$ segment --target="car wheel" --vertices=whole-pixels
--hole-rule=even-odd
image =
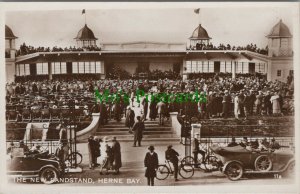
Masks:
[[[240,179],[243,175],[244,171],[242,165],[236,162],[232,162],[228,164],[226,168],[225,173],[230,180],[235,181]]]
[[[262,155],[258,157],[257,157],[254,164],[255,165],[255,169],[258,171],[264,172],[269,171],[272,169],[272,162],[270,158],[266,155]]]
[[[46,168],[45,168],[41,171],[40,175],[40,179],[42,183],[47,184],[52,184],[57,181],[58,175],[57,171],[54,168],[48,167]]]

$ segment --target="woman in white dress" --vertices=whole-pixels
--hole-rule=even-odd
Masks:
[[[234,98],[234,114],[236,119],[240,118],[238,117],[240,113],[239,99],[238,94],[239,93],[237,93]]]
[[[277,115],[281,113],[279,99],[280,98],[278,94],[278,92],[275,92],[273,96],[272,96],[270,100],[272,104],[273,114],[273,115]]]

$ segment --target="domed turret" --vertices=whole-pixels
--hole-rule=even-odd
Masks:
[[[96,40],[98,40],[94,35],[93,31],[90,28],[89,29],[85,23],[85,26],[81,29],[79,31],[75,39],[76,39],[77,43],[78,48],[79,47],[83,47],[96,46]]]
[[[15,39],[19,37],[16,37],[11,29],[11,28],[6,25],[5,26],[5,39]]]
[[[195,47],[198,43],[201,44],[208,44],[210,39],[211,39],[208,34],[205,28],[204,29],[200,23],[199,26],[193,31],[192,35],[189,39],[190,41],[190,45],[191,47]]]
[[[269,34],[270,35],[265,36],[269,39],[268,45],[269,51],[269,56],[273,57],[288,56],[292,56],[292,35],[290,32],[289,28],[280,20],[271,30]]]

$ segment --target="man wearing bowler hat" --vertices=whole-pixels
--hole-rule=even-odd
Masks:
[[[148,186],[154,186],[154,179],[156,176],[156,170],[158,167],[158,157],[157,153],[154,152],[154,145],[153,147],[152,145],[148,147],[149,152],[147,152],[144,161],[144,165],[146,168],[145,177],[147,177],[147,180]]]

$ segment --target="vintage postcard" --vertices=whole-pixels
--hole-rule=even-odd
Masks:
[[[219,192],[242,193],[298,193],[299,133],[296,129],[299,77],[299,3],[226,3],[209,3],[1,3],[1,18],[1,99],[2,125],[1,150],[2,173],[1,193],[56,192],[60,193],[115,192],[140,193],[145,192],[160,193],[215,193]]]

